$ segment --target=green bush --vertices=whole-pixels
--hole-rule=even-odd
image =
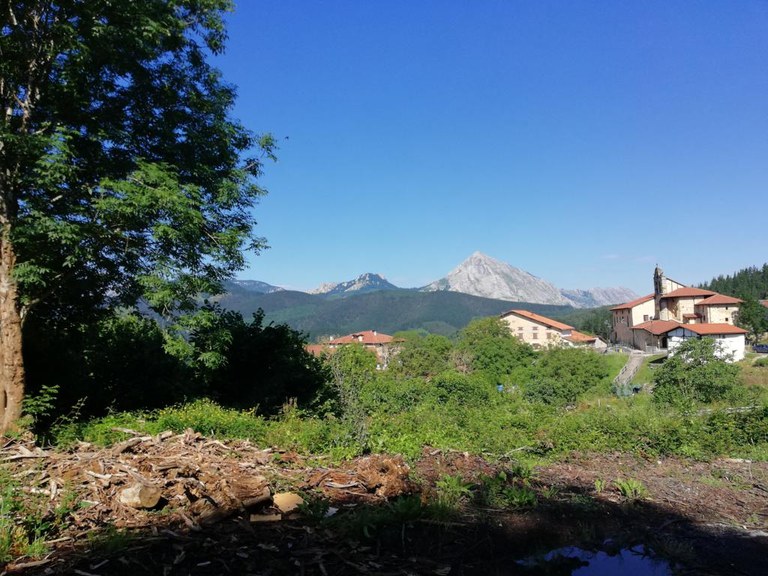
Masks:
[[[604,383],[606,392],[609,388],[608,378],[611,368],[605,357],[591,350],[576,348],[552,348],[541,353],[530,370],[529,381],[524,386],[525,397],[532,401],[558,406],[575,403],[582,394]]]
[[[675,405],[684,408],[690,408],[697,402],[708,403],[725,398],[735,390],[739,375],[739,368],[721,358],[716,342],[711,338],[685,340],[675,351],[656,371],[654,377],[655,384],[653,396],[658,403]]]

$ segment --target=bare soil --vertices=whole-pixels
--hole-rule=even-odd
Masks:
[[[66,524],[49,544],[50,553],[42,558],[19,557],[0,567],[0,574],[163,575],[251,574],[255,575],[410,574],[570,574],[571,567],[523,567],[516,560],[567,545],[606,550],[642,544],[672,564],[675,574],[709,574],[768,575],[768,463],[726,459],[703,463],[676,459],[652,460],[625,454],[573,454],[564,461],[536,468],[530,476],[513,480],[536,492],[538,505],[520,509],[491,509],[465,499],[452,516],[409,516],[406,502],[434,502],[438,480],[450,474],[474,487],[503,469],[512,477],[515,462],[491,463],[476,455],[428,449],[411,467],[400,456],[370,455],[334,467],[325,460],[239,442],[219,442],[189,431],[181,435],[138,436],[104,450],[84,443],[67,452],[46,450],[18,440],[0,443],[0,461],[23,485],[28,498],[44,500],[48,519],[67,509]],[[634,500],[621,494],[616,481],[637,480],[646,492]],[[305,505],[292,509],[296,494],[304,498]]]

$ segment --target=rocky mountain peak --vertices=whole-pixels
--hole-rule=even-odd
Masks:
[[[464,293],[488,298],[522,302],[573,306],[578,308],[599,306],[618,303],[636,298],[632,291],[625,288],[598,288],[586,290],[562,290],[549,282],[511,265],[479,252],[475,252],[445,277],[423,287],[421,291],[432,291],[445,290]]]
[[[325,295],[327,296],[356,294],[381,290],[395,290],[399,288],[387,281],[383,276],[373,273],[364,273],[353,280],[339,283],[329,283],[323,284],[309,293],[314,294]]]

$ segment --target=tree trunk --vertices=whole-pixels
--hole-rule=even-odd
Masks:
[[[21,415],[25,379],[22,352],[22,329],[17,285],[13,275],[16,257],[13,245],[10,239],[10,225],[6,223],[0,231],[0,435],[15,428]]]

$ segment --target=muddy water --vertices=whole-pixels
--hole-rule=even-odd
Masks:
[[[531,557],[517,563],[529,569],[532,574],[551,574],[577,576],[613,576],[619,574],[623,576],[672,576],[672,571],[670,566],[665,560],[654,558],[649,550],[642,546],[620,549],[614,549],[609,545],[603,550],[590,551],[575,547],[567,547],[556,549],[542,556]]]

